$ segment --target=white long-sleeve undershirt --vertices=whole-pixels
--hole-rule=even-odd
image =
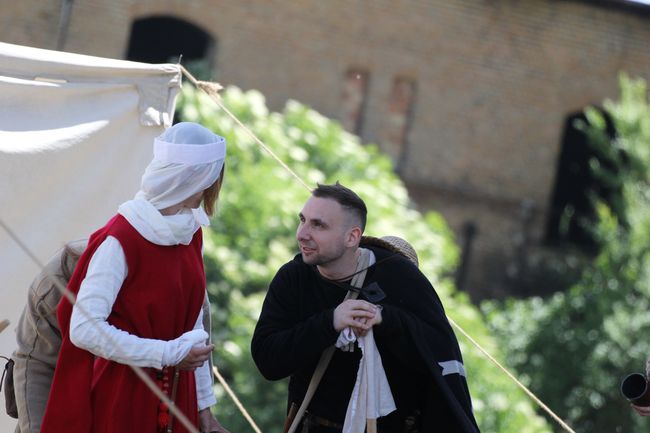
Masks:
[[[193,330],[174,340],[168,341],[144,338],[136,336],[110,325],[107,321],[122,285],[128,274],[124,252],[118,240],[109,235],[95,252],[90,261],[86,277],[81,284],[76,303],[71,316],[70,331],[71,342],[77,346],[103,358],[116,362],[144,367],[160,368],[178,364],[189,352],[194,345],[205,343],[208,336],[203,327],[201,310]],[[216,404],[208,361],[195,370],[199,411]]]

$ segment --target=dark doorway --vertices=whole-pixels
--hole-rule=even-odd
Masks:
[[[594,167],[601,167],[611,173],[616,174],[617,167],[591,143],[588,135],[581,126],[588,126],[588,121],[583,111],[568,116],[565,123],[554,189],[546,229],[546,241],[552,245],[572,244],[587,252],[596,252],[598,246],[592,229],[597,220],[596,203],[599,199],[611,204],[621,192],[619,188],[608,183],[594,171]],[[606,123],[606,134],[610,142],[615,136],[615,130],[609,114],[601,110]]]

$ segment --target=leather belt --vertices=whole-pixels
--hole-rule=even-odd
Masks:
[[[337,429],[342,429],[344,425],[313,414],[308,411],[305,411],[305,419],[310,421],[312,424],[320,426],[332,428]]]

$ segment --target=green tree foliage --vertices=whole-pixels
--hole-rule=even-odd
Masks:
[[[217,346],[215,360],[221,371],[264,432],[281,431],[286,407],[286,385],[284,381],[271,383],[261,377],[251,359],[249,344],[268,284],[278,268],[298,252],[294,236],[300,209],[309,196],[308,190],[266,153],[252,138],[205,95],[185,86],[179,108],[182,119],[201,123],[227,138],[228,148],[226,175],[218,206],[218,212],[205,236],[205,262],[214,317],[213,336]],[[309,185],[339,181],[352,188],[365,198],[369,209],[368,235],[397,235],[409,240],[419,253],[422,271],[430,278],[444,302],[449,315],[492,353],[499,354],[498,347],[488,333],[481,316],[464,295],[455,292],[449,277],[457,263],[459,253],[448,226],[437,213],[422,214],[415,210],[402,183],[395,174],[390,160],[373,145],[360,145],[359,138],[344,131],[341,126],[298,102],[288,101],[282,113],[269,112],[262,95],[254,90],[244,93],[236,88],[228,88],[223,95],[224,104]],[[532,405],[512,383],[460,336],[478,421],[485,433],[539,433],[550,431],[543,419],[535,415]],[[233,432],[252,431],[221,387],[217,386],[220,401],[216,412],[221,422]]]
[[[576,431],[585,433],[648,432],[650,422],[634,413],[620,394],[619,383],[627,373],[644,371],[646,358],[650,353],[650,281],[648,277],[650,238],[650,188],[648,174],[650,167],[650,110],[647,85],[643,80],[631,80],[622,75],[620,101],[605,101],[604,107],[613,120],[617,133],[614,139],[607,137],[605,117],[598,110],[590,109],[586,111],[587,122],[582,127],[595,147],[612,163],[605,167],[597,163],[592,166],[599,176],[623,192],[609,206],[597,202],[599,221],[593,229],[600,246],[600,252],[593,262],[586,266],[579,281],[566,293],[560,293],[547,300],[535,299],[487,304],[484,309],[489,314],[491,326],[497,331],[507,349],[508,359],[547,403],[570,421]]]

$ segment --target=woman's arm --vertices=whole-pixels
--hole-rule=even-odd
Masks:
[[[138,337],[115,327],[107,321],[122,285],[128,273],[125,256],[119,241],[110,235],[97,249],[90,261],[86,276],[82,282],[77,296],[77,300],[72,313],[69,332],[71,341],[74,345],[103,358],[124,364],[161,369],[166,366],[178,364],[186,357],[192,347],[208,337],[204,330],[191,330],[175,340],[168,341]]]

